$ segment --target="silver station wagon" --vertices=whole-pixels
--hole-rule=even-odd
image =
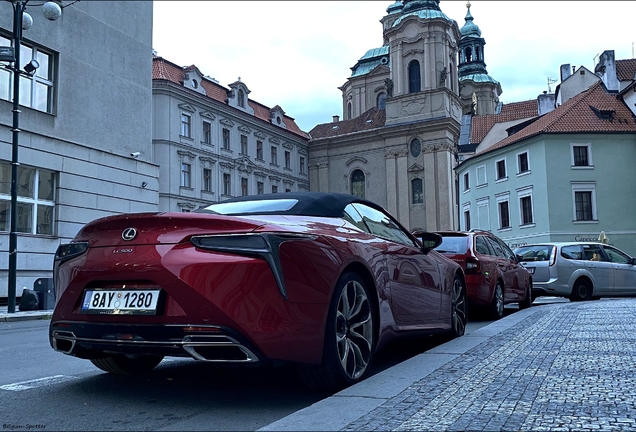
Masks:
[[[556,296],[567,297],[572,301],[579,301],[595,299],[603,297],[636,295],[636,260],[620,250],[607,244],[591,242],[561,242],[557,243],[544,243],[524,246],[513,250],[519,260],[533,275],[533,296]]]

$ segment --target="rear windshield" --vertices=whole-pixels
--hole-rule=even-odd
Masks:
[[[442,243],[435,249],[441,253],[450,253],[461,254],[466,253],[467,249],[468,236],[442,236]]]
[[[282,212],[290,210],[299,200],[294,199],[278,199],[274,200],[261,200],[220,203],[213,204],[201,209],[198,209],[197,212],[210,212],[225,215],[236,215],[253,214],[277,212]]]
[[[549,260],[552,250],[554,246],[548,245],[533,245],[531,246],[526,246],[515,249],[515,254],[521,257],[521,261],[545,261]]]

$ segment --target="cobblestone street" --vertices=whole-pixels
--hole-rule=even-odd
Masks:
[[[481,431],[510,430],[544,431],[617,430],[636,430],[636,379],[633,372],[636,349],[635,299],[616,299],[579,303],[566,303],[544,307],[519,323],[462,354],[347,426],[342,430],[407,430],[440,431],[470,430]]]

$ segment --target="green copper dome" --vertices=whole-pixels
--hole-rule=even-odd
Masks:
[[[399,0],[397,1],[388,7],[386,11],[388,15],[401,12],[403,7],[403,4],[401,0]]]
[[[477,25],[473,23],[474,18],[472,16],[470,12],[470,3],[468,3],[466,8],[468,8],[464,26],[460,29],[461,37],[467,37],[471,36],[476,37],[481,37],[481,31]]]

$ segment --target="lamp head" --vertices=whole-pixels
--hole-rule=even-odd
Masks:
[[[42,11],[45,18],[51,21],[55,21],[61,17],[62,13],[61,7],[56,3],[52,1],[48,1],[42,5]]]
[[[24,70],[28,75],[32,76],[36,73],[35,72],[40,65],[39,64],[35,59],[32,59],[28,64],[24,66]]]

